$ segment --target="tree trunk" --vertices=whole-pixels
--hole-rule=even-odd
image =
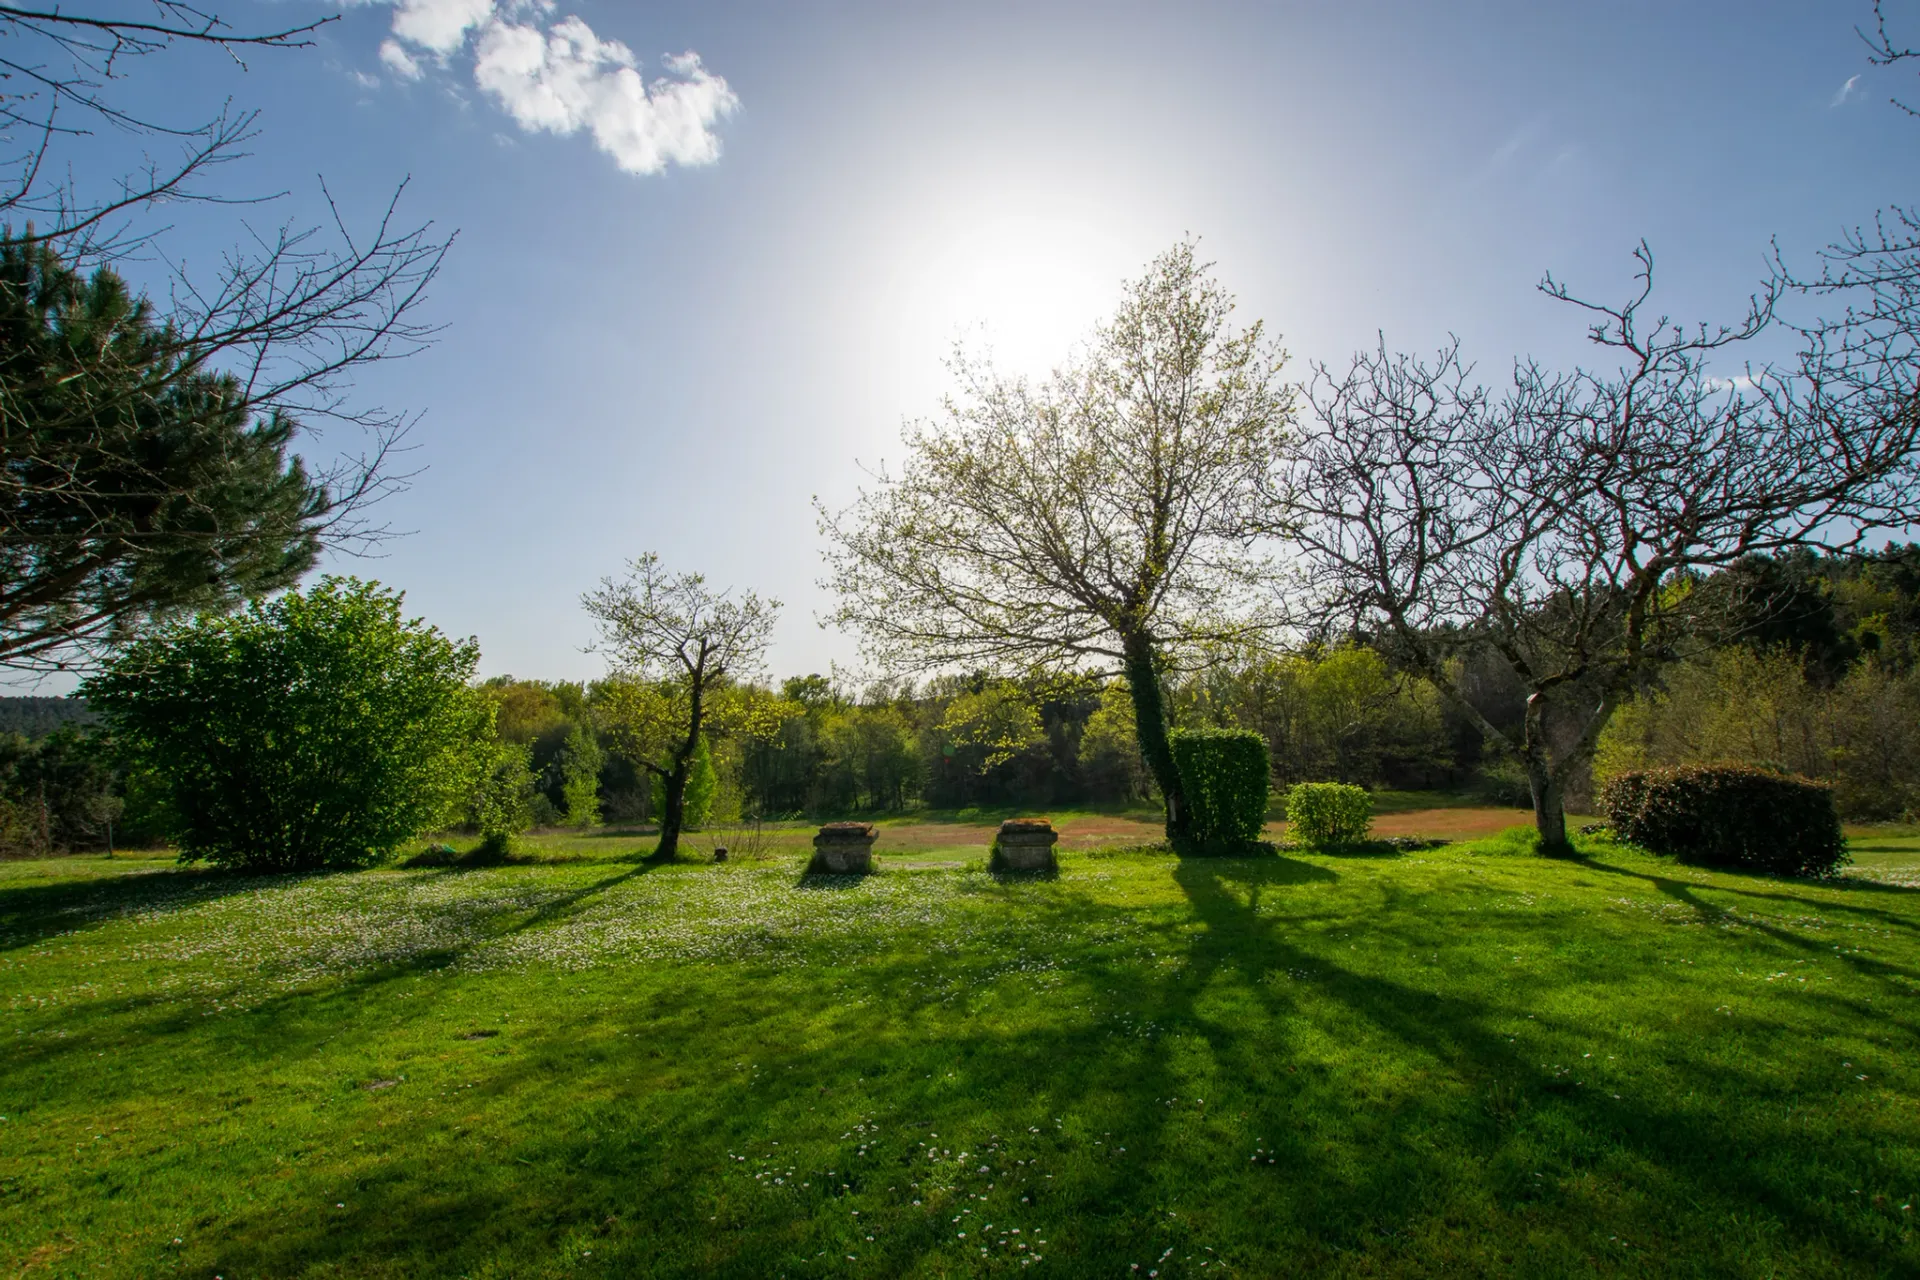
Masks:
[[[700,674],[696,671],[690,694],[690,712],[688,732],[684,742],[675,753],[671,768],[663,777],[663,799],[659,840],[653,857],[660,861],[673,861],[677,856],[678,841],[683,826],[685,794],[693,758],[697,748],[703,720],[703,690]]]
[[[1169,841],[1185,837],[1189,830],[1189,817],[1183,791],[1169,741],[1164,698],[1156,656],[1150,636],[1135,634],[1124,638],[1125,669],[1135,713],[1137,739],[1142,755],[1162,794],[1166,815],[1165,830]]]
[[[1544,751],[1536,748],[1528,754],[1526,763],[1539,841],[1539,851],[1544,854],[1559,855],[1573,852],[1567,834],[1563,783],[1546,760]]]

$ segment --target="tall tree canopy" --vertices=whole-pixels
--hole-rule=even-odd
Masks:
[[[198,122],[119,86],[131,63],[173,49],[217,49],[233,57],[304,47],[324,21],[243,31],[190,4],[159,0],[145,6],[0,6],[0,392],[0,594],[0,669],[90,664],[96,646],[178,608],[221,607],[295,581],[321,548],[380,536],[364,514],[370,502],[402,481],[388,466],[409,418],[352,396],[353,373],[371,363],[418,351],[433,332],[416,314],[450,242],[396,222],[397,195],[373,225],[351,228],[327,192],[322,226],[236,227],[242,243],[212,271],[187,273],[151,247],[168,229],[150,219],[158,206],[190,201],[262,206],[210,183],[256,134],[254,113],[226,109]],[[162,316],[106,266],[137,273],[168,302]],[[128,168],[126,139],[153,141],[161,151]],[[311,445],[328,426],[353,428],[354,439]],[[296,433],[309,438],[307,465],[286,456]]]
[[[1259,480],[1286,438],[1293,398],[1278,376],[1285,357],[1258,324],[1232,330],[1233,301],[1184,242],[1158,257],[1079,357],[1036,386],[960,355],[953,364],[961,386],[937,420],[907,427],[905,462],[843,512],[821,511],[839,625],[858,630],[871,657],[896,670],[1106,668],[1124,671],[1131,689],[1141,750],[1165,800],[1169,836],[1186,834],[1187,810],[1168,742],[1163,675],[1214,650],[1259,641],[1269,625],[1255,589],[1269,567],[1254,551]]]
[[[365,490],[334,491],[310,477],[300,459],[287,453],[297,424],[290,414],[271,408],[258,412],[234,376],[211,372],[182,349],[175,333],[109,269],[83,277],[44,244],[0,243],[0,665],[19,667],[65,662],[90,643],[117,639],[139,624],[184,611],[224,608],[293,583],[315,563],[323,535],[366,496]]]
[[[1618,365],[1556,374],[1524,362],[1499,394],[1480,386],[1452,347],[1430,362],[1381,351],[1360,356],[1344,374],[1321,370],[1312,391],[1313,420],[1277,510],[1306,548],[1328,609],[1348,617],[1436,686],[1488,739],[1506,744],[1527,768],[1542,845],[1565,848],[1564,790],[1620,704],[1684,648],[1725,634],[1732,615],[1725,591],[1700,590],[1700,575],[1752,556],[1812,546],[1858,548],[1876,531],[1902,528],[1920,516],[1920,422],[1911,339],[1889,315],[1809,328],[1797,361],[1739,368],[1739,381],[1716,376],[1711,362],[1759,336],[1771,319],[1777,287],[1757,301],[1743,323],[1716,330],[1683,328],[1645,314],[1652,287],[1652,256],[1641,246],[1640,291],[1620,307],[1579,302],[1549,278],[1547,291],[1593,316],[1592,337]],[[1515,730],[1495,724],[1463,694],[1456,657],[1481,645],[1497,651],[1528,691],[1526,717]]]

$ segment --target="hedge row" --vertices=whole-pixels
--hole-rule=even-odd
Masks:
[[[1629,772],[1613,778],[1602,792],[1601,804],[1618,836],[1654,851],[1705,864],[1745,868],[1787,875],[1828,875],[1847,863],[1846,847],[1830,789],[1824,784],[1740,765],[1702,765]]]

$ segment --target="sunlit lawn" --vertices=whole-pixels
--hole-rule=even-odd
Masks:
[[[980,1275],[1914,1275],[1920,1170],[1913,995],[1920,972],[1920,894],[1896,884],[1920,865],[1920,839],[1863,832],[1862,878],[1825,886],[1694,870],[1595,843],[1584,861],[1542,861],[1503,839],[1403,856],[1196,860],[1068,847],[1058,879],[992,879],[972,839],[900,847],[869,880],[802,880],[805,831],[792,827],[763,857],[655,868],[615,858],[647,843],[636,836],[544,837],[531,846],[582,861],[478,870],[394,870],[271,881],[187,871],[137,859],[1,864],[0,1272],[82,1276]]]

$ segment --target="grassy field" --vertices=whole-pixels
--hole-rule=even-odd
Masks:
[[[996,878],[985,872],[976,822],[889,826],[881,874],[864,880],[801,877],[802,832],[785,828],[727,863],[656,867],[623,858],[646,842],[622,835],[539,839],[554,864],[253,879],[122,858],[0,864],[0,967],[6,995],[0,1088],[0,1271],[33,1276],[1084,1275],[1909,1275],[1920,1273],[1920,1065],[1913,1060],[1920,939],[1920,839],[1905,831],[1857,832],[1858,876],[1828,885],[1709,873],[1590,841],[1581,860],[1543,861],[1511,835],[1402,856],[1187,860],[1069,840],[1058,878]]]

